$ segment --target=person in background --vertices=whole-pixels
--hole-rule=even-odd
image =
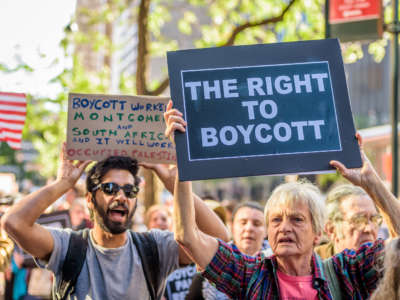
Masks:
[[[69,211],[71,222],[72,229],[77,230],[83,229],[86,228],[92,228],[93,224],[90,220],[89,214],[87,208],[85,204],[85,199],[83,198],[76,198],[72,203],[69,209]]]
[[[269,245],[265,238],[266,238],[266,230],[263,207],[259,203],[250,201],[246,202],[240,203],[233,209],[232,216],[232,231],[233,239],[230,243],[233,248],[248,256],[256,256],[261,251],[269,249]],[[231,299],[226,295],[219,291],[212,285],[200,274],[196,274],[193,280],[186,300],[203,300],[220,300]]]
[[[145,214],[145,224],[148,230],[156,228],[162,230],[167,230],[172,231],[172,216],[171,212],[168,208],[167,206],[160,204],[156,204],[149,207]]]
[[[75,186],[71,188],[59,199],[52,205],[52,209],[55,210],[59,211],[64,210],[69,210],[71,207],[74,201],[84,195],[82,194],[81,196],[78,188],[76,184]]]
[[[11,261],[11,257],[13,253],[14,247],[14,242],[9,238],[7,234],[4,230],[0,229],[0,272],[5,270],[9,265]],[[0,194],[0,220],[4,214],[13,204],[15,200],[16,196],[10,195],[6,195]]]
[[[25,268],[23,266],[24,259],[23,254],[18,251],[14,251],[12,256],[10,268],[6,272],[6,280],[12,283],[12,293],[11,300],[22,300],[27,294],[27,290],[28,270]]]
[[[247,201],[249,202],[244,202],[236,206],[232,214],[232,228],[233,242],[241,252],[249,256],[256,256],[260,251],[270,249],[269,245],[266,239],[267,234],[263,208],[258,202]]]
[[[188,291],[193,277],[196,273],[196,268],[194,262],[189,264],[181,267],[172,272],[167,278],[166,282],[166,286],[163,298],[163,300],[171,300],[184,299]],[[157,204],[150,207],[146,213],[145,218],[145,222],[148,229],[149,230],[156,228],[161,230],[165,230],[172,231],[172,215],[167,206],[159,204]]]
[[[210,198],[202,198],[208,207],[214,211],[225,225],[226,225],[227,217],[226,209],[223,207],[221,203],[216,200],[212,197],[208,197]]]
[[[381,279],[377,288],[369,300],[396,300],[400,299],[400,238],[397,237],[392,240],[386,245],[385,249],[384,268],[383,266],[384,274],[383,279]]]
[[[238,204],[238,201],[237,201],[225,199],[221,202],[221,204],[224,208],[226,213],[226,226],[227,226],[230,233],[232,233],[232,222],[233,218],[232,217],[233,211]]]
[[[26,295],[27,291],[26,276],[27,278],[27,270],[22,267],[23,261],[24,260],[22,254],[14,250],[14,243],[8,236],[4,230],[0,230],[0,271],[4,271],[5,279],[5,300],[18,299]],[[16,195],[6,195],[0,194],[0,212],[1,218],[13,204],[16,198]]]
[[[356,250],[363,244],[369,242],[374,242],[378,236],[379,227],[382,223],[383,219],[370,196],[360,187],[348,184],[344,184],[334,188],[327,194],[326,203],[328,219],[325,225],[325,232],[329,239],[328,243],[316,247],[315,252],[320,255],[322,259],[328,258],[346,249],[351,249]]]

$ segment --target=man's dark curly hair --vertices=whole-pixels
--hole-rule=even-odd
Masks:
[[[87,175],[86,183],[87,191],[88,193],[92,193],[94,188],[100,183],[107,172],[114,169],[121,170],[126,170],[131,173],[134,178],[134,185],[138,187],[140,180],[137,175],[138,169],[138,164],[137,160],[129,157],[115,156],[111,156],[95,164],[89,171]]]

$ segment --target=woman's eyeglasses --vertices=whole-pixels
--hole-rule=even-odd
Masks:
[[[130,184],[126,184],[122,186],[116,183],[112,182],[106,182],[108,183],[104,183],[98,184],[95,188],[94,186],[93,192],[99,189],[101,189],[105,194],[110,195],[115,195],[122,189],[124,193],[127,198],[135,198],[137,195],[139,191],[139,187]]]

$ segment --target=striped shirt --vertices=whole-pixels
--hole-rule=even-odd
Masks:
[[[203,276],[216,285],[217,289],[225,293],[230,297],[234,299],[264,299],[271,300],[279,299],[279,288],[277,274],[277,262],[275,256],[265,257],[262,253],[255,257],[246,256],[222,241],[219,240],[219,248],[212,260],[203,273]],[[375,289],[382,274],[374,267],[375,263],[381,262],[383,258],[384,241],[379,239],[374,243],[368,243],[363,245],[358,251],[345,250],[333,257],[336,274],[341,286],[342,299],[367,299]],[[325,276],[323,271],[321,258],[314,253],[311,261],[313,281],[313,286],[318,292],[318,299],[328,300],[332,299]]]

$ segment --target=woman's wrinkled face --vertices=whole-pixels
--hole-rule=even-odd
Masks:
[[[313,251],[313,248],[317,243],[321,235],[314,233],[310,211],[307,205],[301,201],[297,201],[292,205],[280,205],[271,209],[268,216],[268,241],[275,255],[280,257],[291,256],[296,256],[311,255]]]

